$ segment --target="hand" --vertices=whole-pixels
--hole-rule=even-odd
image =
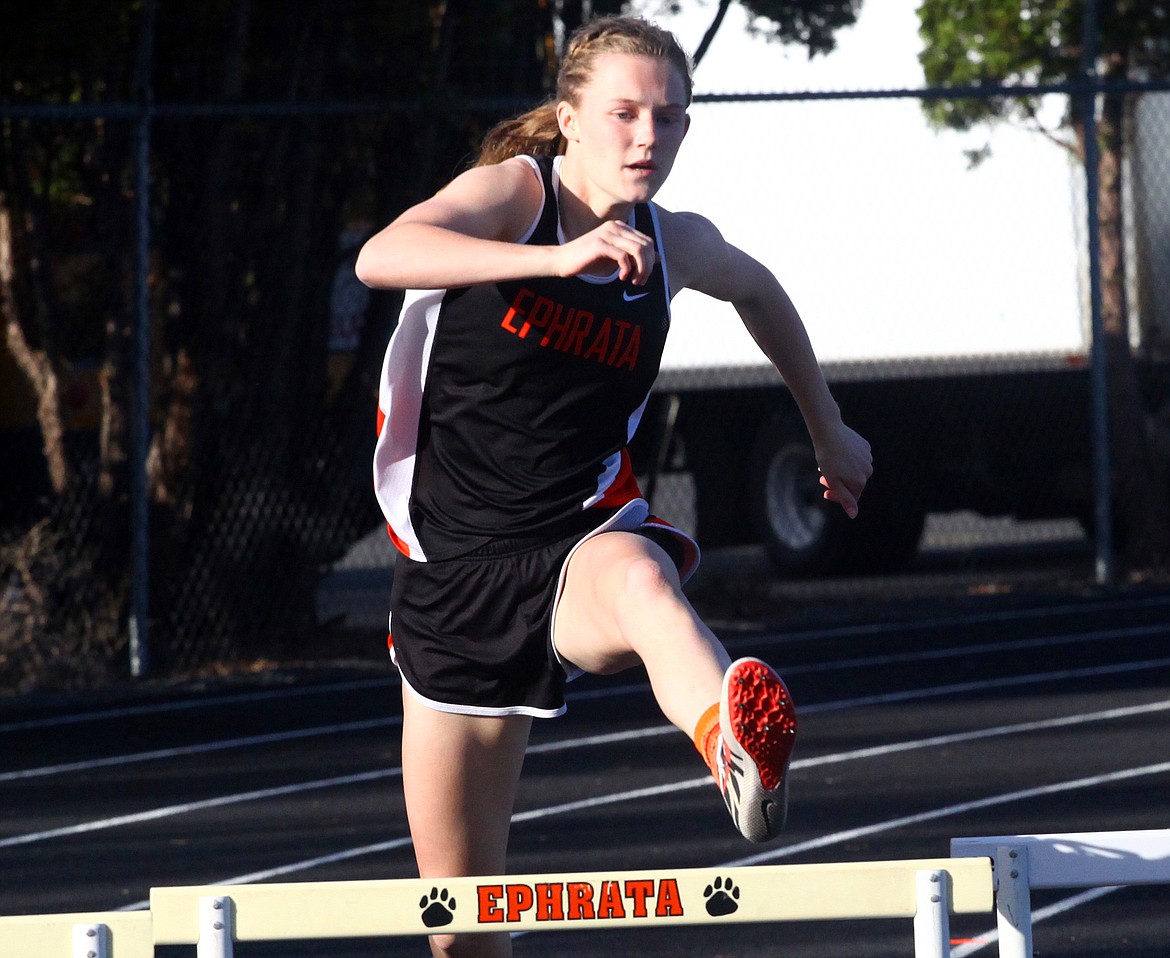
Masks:
[[[635,285],[644,285],[649,279],[657,258],[654,239],[617,220],[606,222],[577,238],[557,248],[556,275],[566,277],[584,273],[607,276],[616,269],[620,278]]]
[[[820,483],[825,489],[823,495],[826,500],[838,503],[850,518],[855,518],[858,513],[858,501],[865,486],[873,471],[871,450],[868,442],[848,426],[841,424],[838,430],[816,448],[818,464],[821,472]]]

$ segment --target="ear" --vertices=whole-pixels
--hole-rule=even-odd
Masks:
[[[577,140],[577,120],[574,107],[567,101],[561,100],[556,107],[556,116],[561,135],[568,141]]]
[[[689,130],[691,123],[691,116],[688,111],[684,116],[684,139]]]

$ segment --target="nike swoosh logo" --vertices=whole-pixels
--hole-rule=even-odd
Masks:
[[[632,296],[628,290],[623,290],[623,299],[628,302],[632,302],[650,295],[650,291],[645,292],[638,294]]]

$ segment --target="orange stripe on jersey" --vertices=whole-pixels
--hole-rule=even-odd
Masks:
[[[411,557],[409,545],[398,536],[388,522],[386,527],[389,537],[398,550],[407,558]]]
[[[376,413],[376,435],[380,436],[387,417],[385,412],[379,404]]]
[[[621,460],[618,472],[613,483],[605,493],[603,497],[596,505],[603,508],[617,508],[634,499],[642,497],[642,493],[638,485],[628,450],[623,448],[621,452]]]

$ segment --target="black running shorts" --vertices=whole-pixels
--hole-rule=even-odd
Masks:
[[[496,540],[468,555],[449,560],[418,562],[401,555],[396,560],[391,598],[391,647],[395,662],[411,692],[432,708],[472,715],[521,714],[552,718],[564,712],[564,687],[568,676],[552,645],[551,628],[565,563],[575,546],[590,536],[579,530],[552,540]],[[697,549],[686,534],[658,521],[652,526],[641,524],[633,528],[664,546],[686,576],[697,562]]]

